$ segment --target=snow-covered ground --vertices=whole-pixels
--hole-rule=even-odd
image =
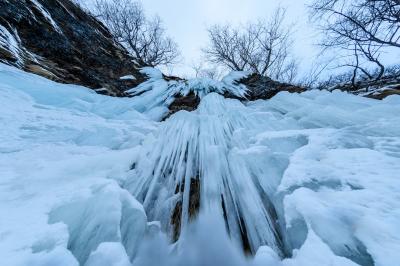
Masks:
[[[141,266],[154,265],[239,265],[291,265],[365,265],[396,266],[400,258],[400,96],[391,96],[382,101],[373,100],[340,92],[311,91],[300,94],[281,93],[270,100],[245,103],[218,95],[218,88],[205,88],[214,81],[195,80],[187,82],[202,98],[199,108],[193,112],[179,111],[164,122],[157,122],[165,112],[165,88],[158,88],[154,80],[143,87],[145,94],[134,98],[115,98],[99,95],[84,87],[59,84],[5,65],[0,66],[0,264],[9,266],[20,265],[89,265]],[[190,218],[191,198],[189,194],[192,178],[200,181],[200,211],[195,220]],[[180,200],[182,208],[179,240],[171,245],[173,230],[170,215]],[[243,248],[255,253],[255,257],[243,255]]]

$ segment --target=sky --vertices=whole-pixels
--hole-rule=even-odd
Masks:
[[[299,59],[304,69],[310,68],[311,60],[305,60],[313,57],[314,59],[320,49],[314,46],[317,40],[315,33],[308,21],[308,17],[306,5],[310,0],[167,0],[143,0],[142,2],[148,15],[158,14],[162,19],[167,29],[168,34],[177,42],[181,50],[183,57],[182,62],[172,70],[172,74],[183,76],[189,76],[193,74],[192,66],[194,62],[202,60],[201,48],[206,46],[208,42],[207,27],[214,24],[226,23],[238,25],[261,18],[268,18],[278,6],[287,7],[287,23],[295,26],[295,34],[294,53]]]
[[[204,60],[200,49],[207,45],[208,41],[207,28],[212,25],[217,24],[224,24],[239,25],[259,19],[268,19],[279,6],[287,8],[287,12],[286,23],[292,26],[294,31],[293,40],[293,53],[299,63],[299,77],[305,77],[315,65],[321,65],[327,62],[335,62],[336,53],[327,53],[322,58],[320,54],[321,48],[316,44],[321,40],[322,36],[308,18],[308,10],[307,6],[314,0],[141,0],[147,15],[150,16],[156,15],[160,16],[167,31],[167,34],[175,40],[179,46],[182,55],[182,59],[180,63],[172,68],[161,68],[166,74],[175,75],[186,78],[193,77],[194,75],[193,65]],[[383,61],[389,64],[398,62],[400,58],[400,54],[397,48],[396,52],[389,52],[383,55]],[[327,68],[323,75],[326,77],[341,71],[332,67]],[[88,4],[95,0],[77,0],[77,1]]]

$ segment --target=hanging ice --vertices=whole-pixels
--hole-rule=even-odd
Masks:
[[[138,199],[142,201],[150,220],[160,220],[164,229],[170,232],[172,239],[177,240],[181,231],[186,227],[190,220],[195,218],[200,209],[204,211],[213,210],[226,220],[226,227],[232,239],[240,243],[247,252],[255,253],[260,246],[267,245],[271,247],[282,256],[286,253],[276,211],[268,193],[262,186],[258,178],[232,148],[237,145],[245,145],[239,137],[233,134],[241,130],[250,130],[254,126],[253,121],[246,118],[243,104],[236,100],[227,100],[215,93],[211,93],[203,98],[197,111],[191,113],[183,111],[174,115],[162,125],[155,140],[143,146],[142,156],[135,167],[135,174],[128,179],[125,187]]]

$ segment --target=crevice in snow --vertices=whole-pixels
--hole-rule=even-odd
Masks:
[[[173,242],[178,241],[180,235],[181,229],[181,222],[183,203],[183,199],[185,188],[185,181],[183,181],[183,184],[177,186],[175,191],[175,195],[179,197],[176,203],[172,213],[170,222],[172,227],[172,238]],[[199,212],[200,208],[200,200],[201,188],[199,175],[190,179],[189,196],[189,201],[188,208],[189,218],[191,221],[195,220]]]

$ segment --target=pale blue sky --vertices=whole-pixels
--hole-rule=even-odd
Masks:
[[[167,28],[168,32],[177,42],[181,48],[184,59],[181,64],[173,69],[174,74],[184,75],[191,72],[190,64],[194,61],[201,60],[201,48],[207,44],[207,34],[206,30],[207,26],[217,23],[231,23],[236,25],[260,18],[267,18],[279,5],[288,8],[288,23],[294,24],[296,29],[295,38],[294,52],[300,59],[307,58],[312,58],[316,55],[318,48],[312,46],[317,40],[313,35],[313,31],[308,24],[306,4],[310,0],[167,0],[144,0],[143,3],[148,14],[158,14],[163,20]],[[305,63],[312,60],[302,60],[304,65]]]
[[[287,7],[287,24],[293,25],[295,32],[293,37],[294,41],[293,53],[300,62],[299,75],[304,76],[309,72],[313,64],[320,64],[334,60],[338,56],[333,53],[326,55],[322,58],[318,57],[320,49],[316,44],[321,36],[313,25],[309,23],[307,5],[313,0],[142,0],[146,12],[148,16],[158,14],[164,22],[168,35],[172,37],[178,44],[182,53],[183,58],[182,62],[171,70],[161,69],[166,73],[185,77],[189,77],[193,75],[192,64],[202,59],[201,48],[207,45],[208,38],[206,30],[208,26],[218,23],[229,23],[235,25],[239,25],[260,18],[268,18],[278,6]],[[400,58],[399,49],[382,54],[385,63],[397,63]],[[332,71],[336,72],[338,70],[328,69],[324,75],[329,75]],[[76,0],[83,3],[89,3],[94,0]]]

